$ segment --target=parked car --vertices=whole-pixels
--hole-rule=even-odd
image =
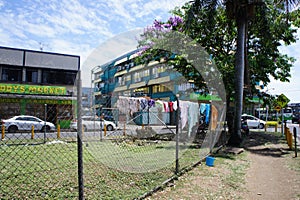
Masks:
[[[247,135],[249,135],[250,130],[249,129],[248,124],[247,126],[247,121],[245,120],[241,120],[241,130],[242,134]]]
[[[82,118],[82,122],[83,130],[86,131],[96,130],[100,130],[100,127],[103,131],[105,126],[106,128],[107,131],[112,131],[117,129],[117,127],[115,123],[111,121],[106,121],[108,120],[97,118],[99,117],[87,116],[83,116]],[[70,128],[77,131],[77,120],[73,120],[70,125]]]
[[[247,122],[247,126],[250,128],[256,128],[263,129],[265,126],[266,122],[254,116],[246,114],[243,114],[242,117],[242,121],[246,121]]]
[[[15,116],[9,119],[3,120],[2,121],[2,125],[6,126],[5,127],[5,130],[9,132],[10,133],[14,133],[18,131],[28,131],[32,130],[32,126],[34,126],[34,130],[41,131],[47,131],[47,132],[51,131],[55,131],[55,126],[54,124],[50,122],[46,122],[34,116],[25,115],[21,115],[19,116]]]
[[[297,115],[293,115],[292,119],[292,123],[299,124],[300,122],[300,117],[298,113]]]

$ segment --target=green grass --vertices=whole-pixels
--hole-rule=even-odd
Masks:
[[[175,143],[170,141],[156,142],[138,141],[134,142],[130,141],[112,142],[104,140],[101,142],[85,142],[83,147],[84,175],[84,195],[86,199],[134,199],[148,192],[169,178],[174,175],[175,165]],[[78,174],[77,142],[50,144],[43,144],[42,140],[33,145],[24,145],[27,141],[0,141],[0,151],[1,155],[0,166],[0,199],[78,199]],[[187,167],[195,163],[201,159],[199,155],[200,149],[187,145],[180,144],[180,151],[179,156],[180,169]]]
[[[209,200],[222,199],[243,199],[243,197],[238,195],[242,193],[240,192],[245,190],[244,186],[245,180],[245,176],[246,172],[249,167],[249,161],[246,160],[247,156],[246,152],[236,155],[220,152],[212,155],[215,158],[214,167],[209,167],[205,165],[205,162],[183,175],[179,180],[174,182],[174,187],[166,187],[162,193],[155,194],[153,195],[159,199],[170,199],[171,196],[173,200],[174,199],[205,199]]]

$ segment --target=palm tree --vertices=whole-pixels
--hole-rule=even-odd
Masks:
[[[245,73],[245,67],[247,63],[245,62],[247,50],[246,47],[246,43],[247,25],[249,20],[254,14],[255,6],[259,6],[263,4],[265,0],[199,0],[193,0],[192,3],[191,9],[194,12],[203,8],[211,9],[211,14],[215,10],[217,6],[226,6],[226,12],[229,19],[235,20],[237,28],[237,47],[235,57],[235,103],[233,123],[233,129],[231,132],[231,136],[228,143],[230,145],[239,146],[242,140],[241,131],[241,119],[243,104],[244,77]],[[299,6],[300,0],[275,0],[275,4],[278,6],[284,4],[287,14],[291,8]],[[195,12],[190,16],[194,17]]]

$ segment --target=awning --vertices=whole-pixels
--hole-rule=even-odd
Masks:
[[[146,86],[146,83],[143,81],[138,83],[132,84],[129,86],[129,89],[133,89],[141,87]]]
[[[145,67],[145,66],[146,65],[142,64],[131,68],[129,71],[130,72],[136,71],[141,69]]]
[[[116,87],[113,92],[116,92],[123,91],[127,90],[127,85],[124,86]]]
[[[158,78],[157,79],[153,79],[149,80],[148,85],[158,84],[168,82],[170,81],[170,77],[168,76],[164,77]]]
[[[159,61],[153,61],[149,62],[146,66],[147,67],[153,66],[159,64]]]
[[[130,60],[139,56],[139,55],[140,54],[136,53],[131,55],[130,56],[128,60]]]
[[[127,73],[127,70],[123,70],[118,72],[113,76],[115,77],[123,75]]]
[[[123,58],[115,62],[114,65],[115,66],[128,60],[128,58],[126,57],[124,58]]]

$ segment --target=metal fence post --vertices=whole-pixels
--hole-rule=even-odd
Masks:
[[[46,143],[46,128],[47,114],[47,104],[43,105],[45,106],[44,111],[44,143]]]
[[[2,123],[1,128],[1,139],[4,140],[5,136],[5,127]]]
[[[78,180],[79,188],[79,200],[83,200],[84,198],[84,192],[83,173],[83,163],[82,136],[82,128],[78,128],[77,137],[78,155]],[[81,75],[81,71],[78,71],[77,90],[77,116],[78,120],[77,123],[77,127],[82,127],[82,116],[81,118],[82,112],[82,86]]]
[[[180,115],[179,99],[179,95],[176,95],[177,108],[177,112],[176,127],[176,151],[175,155],[176,159],[175,168],[175,174],[177,175],[179,172],[179,131]]]
[[[297,132],[296,127],[293,128],[294,138],[295,152],[295,157],[297,157]]]

